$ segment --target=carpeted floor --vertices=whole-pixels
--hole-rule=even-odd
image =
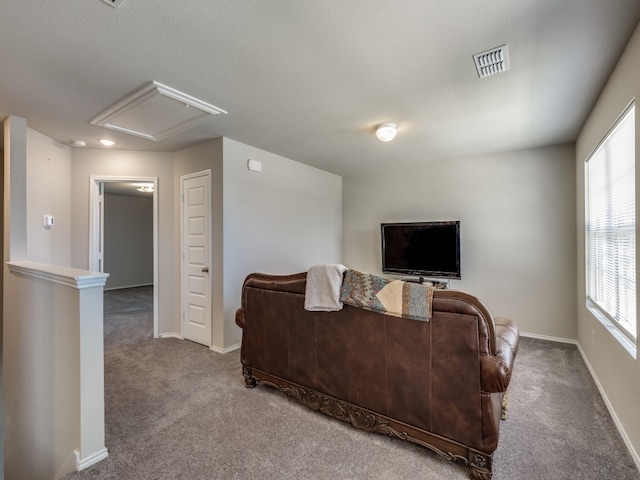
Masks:
[[[445,460],[421,447],[380,435],[364,432],[305,408],[284,395],[266,387],[247,389],[242,378],[238,351],[223,356],[194,343],[172,339],[152,339],[152,288],[138,288],[105,293],[105,386],[107,459],[85,470],[66,476],[64,480],[87,479],[226,479],[336,479],[349,480],[419,479],[460,480],[468,478],[468,468]],[[494,455],[494,480],[592,479],[615,480],[640,480],[640,474],[634,465],[575,346],[522,338],[510,391],[508,417],[501,425],[500,445]]]

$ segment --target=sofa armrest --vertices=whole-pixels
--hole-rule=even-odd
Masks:
[[[482,390],[489,393],[500,392],[505,392],[510,382],[514,360],[517,353],[519,342],[519,333],[517,325],[510,319],[499,317],[495,319],[496,355],[486,355],[481,357],[481,376]]]
[[[244,307],[239,307],[236,311],[235,319],[235,323],[242,329],[244,330],[246,323]]]

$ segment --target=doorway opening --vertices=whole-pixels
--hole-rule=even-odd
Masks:
[[[152,232],[143,234],[151,237],[152,255],[141,263],[120,267],[125,273],[120,274],[111,284],[116,288],[139,286],[149,283],[148,279],[151,275],[153,288],[153,338],[159,338],[158,313],[159,286],[158,264],[158,210],[157,177],[106,177],[91,176],[90,181],[90,208],[89,251],[89,269],[93,271],[110,273],[104,268],[109,266],[110,259],[104,254],[111,255],[111,265],[115,266],[119,263],[113,253],[118,251],[118,231],[113,233],[113,229],[120,229],[120,236],[134,234],[126,230],[126,225],[119,225],[105,219],[105,202],[110,198],[113,203],[122,202],[114,196],[128,191],[130,195],[144,195],[152,197]],[[116,242],[111,242],[111,253],[105,251],[105,238],[109,234]],[[153,191],[139,192],[136,190],[143,184]],[[152,273],[148,272],[136,271],[137,267],[147,270],[152,269]],[[131,196],[131,205],[142,203],[134,200],[135,196]],[[107,282],[107,289],[111,287]],[[121,245],[123,249],[127,245]]]

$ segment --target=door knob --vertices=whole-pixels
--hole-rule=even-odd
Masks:
[[[203,273],[205,273],[209,272],[209,268],[207,267],[203,267],[202,270]]]

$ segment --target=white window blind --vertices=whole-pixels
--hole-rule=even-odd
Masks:
[[[594,309],[620,329],[626,336],[635,341],[637,333],[636,324],[636,267],[635,200],[635,106],[631,105],[587,161],[586,198],[587,299],[589,308]]]

